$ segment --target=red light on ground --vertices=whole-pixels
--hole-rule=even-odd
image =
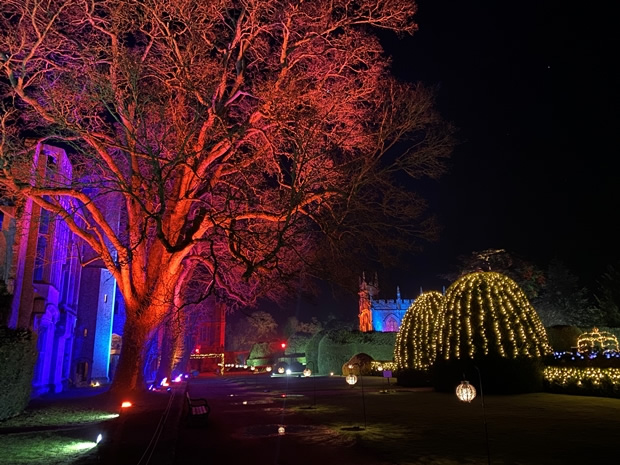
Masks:
[[[129,401],[124,401],[123,403],[122,401],[121,408],[128,408],[132,407],[132,403]]]
[[[286,343],[282,342],[284,343],[281,343],[281,348],[284,349],[286,348]]]
[[[200,350],[199,349],[195,349],[195,353],[198,354],[199,354]]]

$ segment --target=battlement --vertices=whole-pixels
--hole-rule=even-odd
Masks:
[[[416,299],[382,299],[374,300],[376,299],[371,299],[373,304],[378,305],[395,305],[396,303],[400,303],[408,306],[414,303]]]

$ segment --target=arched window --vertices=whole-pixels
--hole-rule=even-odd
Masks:
[[[384,332],[397,332],[399,329],[399,322],[397,318],[393,315],[391,314],[385,319],[384,324]]]

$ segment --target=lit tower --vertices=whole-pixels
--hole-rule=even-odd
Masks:
[[[364,272],[360,279],[359,292],[359,329],[363,332],[368,332],[373,330],[372,315],[372,300],[379,293],[377,276],[375,273],[374,280],[369,283],[366,281]]]

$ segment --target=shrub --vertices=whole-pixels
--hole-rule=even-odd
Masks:
[[[466,375],[474,385],[477,378],[474,366],[480,370],[485,390],[494,393],[536,392],[542,390],[542,359],[552,351],[540,319],[523,292],[513,280],[501,274],[492,272],[476,272],[461,277],[448,288],[442,308],[436,320],[434,342],[437,348],[437,356],[433,369],[433,384],[437,390],[445,391],[452,390]]]
[[[620,368],[581,367],[567,366],[547,366],[544,371],[544,387],[546,391],[556,393],[605,397],[620,397]]]
[[[405,370],[427,371],[431,366],[434,360],[433,341],[433,328],[434,322],[441,309],[444,298],[442,294],[434,291],[421,294],[406,312],[397,335],[394,351],[394,359],[398,368]]]
[[[554,325],[556,326],[547,327],[546,329],[550,344],[554,351],[568,351],[577,346],[577,339],[583,332],[581,329],[575,326],[563,325]]]
[[[30,400],[32,379],[37,356],[36,347],[36,337],[30,330],[15,330],[0,326],[0,420],[6,419],[19,414],[25,409]]]
[[[342,365],[341,371],[344,376],[348,376],[349,374],[362,375],[367,376],[371,374],[371,363],[374,359],[369,355],[364,353],[360,353],[355,355]],[[349,368],[349,365],[352,365],[352,368]]]
[[[315,373],[329,373],[325,370],[322,370],[319,361],[319,346],[320,342],[327,332],[326,330],[322,330],[315,334],[310,338],[306,344],[306,350],[305,350],[307,362],[313,362],[315,366],[314,369]]]
[[[400,368],[402,369],[398,369],[394,375],[397,379],[397,383],[399,386],[414,387],[425,387],[432,386],[432,378],[430,370],[419,370],[404,368]]]
[[[319,372],[325,374],[332,372],[336,373],[340,373],[343,365],[354,355],[360,353],[365,353],[374,359],[379,360],[391,360],[393,355],[396,333],[370,332],[351,331],[344,329],[327,331],[319,341],[318,352],[318,358]]]
[[[482,381],[484,392],[491,394],[511,394],[533,392],[539,392],[543,390],[543,365],[542,360],[528,357],[519,357],[511,359],[495,355],[470,359],[438,360],[432,368],[432,383],[436,390],[442,392],[452,392],[462,380],[466,379],[479,390],[480,389],[479,374]]]

